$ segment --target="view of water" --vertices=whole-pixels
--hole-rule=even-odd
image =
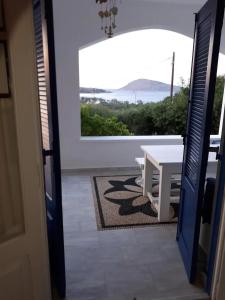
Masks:
[[[107,100],[117,99],[119,101],[127,101],[130,103],[137,103],[137,101],[142,100],[143,103],[154,102],[158,102],[162,100],[170,94],[169,91],[165,92],[157,91],[153,92],[145,91],[138,91],[120,90],[116,90],[109,93],[82,93],[81,92],[80,97],[91,98],[101,98]]]

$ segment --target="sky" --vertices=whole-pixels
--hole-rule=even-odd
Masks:
[[[174,84],[180,85],[182,77],[187,84],[190,77],[193,42],[191,38],[185,36],[171,31],[147,29],[146,30],[136,31],[120,35],[85,48],[79,51],[80,87],[88,87],[110,89],[115,89],[120,88],[132,81],[138,79],[147,79],[160,81],[170,84],[171,80],[171,71],[172,55],[174,51],[176,55],[175,62],[175,71]],[[225,74],[225,55],[220,54],[219,60],[218,75]]]

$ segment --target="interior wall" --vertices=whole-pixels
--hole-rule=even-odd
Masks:
[[[76,1],[72,0],[63,1],[59,0],[54,0],[55,43],[56,49],[56,57],[57,79],[61,149],[62,168],[67,169],[122,166],[131,166],[135,164],[134,159],[135,156],[143,156],[139,146],[142,144],[152,144],[159,143],[158,138],[144,139],[108,139],[99,141],[91,139],[84,140],[80,138],[80,110],[79,87],[79,66],[78,55],[79,49],[88,45],[104,39],[104,35],[100,28],[100,21],[98,15],[98,7],[93,0]],[[119,14],[117,20],[119,32],[117,33],[122,33],[145,28],[164,29],[170,30],[193,37],[194,25],[194,12],[197,12],[201,6],[202,0],[194,1],[195,4],[186,1],[165,1],[123,0],[119,8]],[[161,143],[168,144],[173,143],[181,143],[181,138],[170,138],[161,141]]]

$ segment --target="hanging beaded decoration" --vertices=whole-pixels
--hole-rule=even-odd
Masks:
[[[101,30],[104,30],[105,33],[108,38],[110,38],[112,37],[117,26],[116,25],[116,17],[118,13],[117,0],[96,0],[96,3],[101,5],[101,9],[98,13],[98,14],[101,19]]]

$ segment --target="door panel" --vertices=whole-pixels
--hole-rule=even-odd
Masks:
[[[61,297],[65,297],[65,272],[64,249],[63,224],[62,207],[61,175],[60,156],[58,117],[57,103],[56,84],[54,38],[54,34],[52,8],[52,1],[33,0],[34,10],[34,19],[37,62],[37,70],[41,121],[42,135],[43,153],[45,180],[45,185],[47,212],[48,236],[51,271],[52,282]]]
[[[21,259],[17,259],[5,262],[5,266],[1,269],[0,274],[0,289],[2,299],[19,300],[26,299],[35,299],[32,290],[32,283],[31,278],[32,278],[31,274],[32,274],[30,267],[30,262],[28,256]],[[12,282],[14,285],[12,290]]]
[[[10,92],[1,99],[0,95],[0,298],[6,300],[20,299],[25,300],[51,300],[49,268],[45,210],[42,159],[40,147],[39,113],[37,109],[38,98],[35,65],[34,37],[33,24],[33,13],[32,6],[29,0],[22,0],[18,2],[9,0],[4,1],[5,23],[4,31],[0,31],[0,40],[4,40],[7,49],[8,77]],[[5,79],[0,76],[0,85]]]
[[[188,276],[190,281],[194,281],[196,273],[199,236],[202,201],[203,197],[208,157],[208,152],[210,140],[211,122],[215,88],[218,58],[223,18],[224,5],[222,0],[209,0],[203,7],[196,16],[195,38],[194,43],[194,50],[192,66],[192,73],[188,114],[187,129],[185,140],[184,155],[182,175],[182,179],[180,213],[177,236],[178,242]]]
[[[0,112],[1,116],[0,121],[0,142],[5,141],[5,147],[0,147],[0,160],[1,162],[0,185],[0,243],[7,241],[12,238],[16,236],[24,233],[24,220],[23,216],[22,195],[20,181],[19,168],[18,163],[16,160],[18,157],[15,132],[15,123],[13,117],[13,108],[11,100],[2,100],[0,103]],[[7,197],[7,201],[5,201],[5,197]]]

